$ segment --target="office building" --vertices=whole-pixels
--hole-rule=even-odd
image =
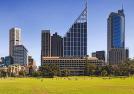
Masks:
[[[106,61],[105,60],[105,51],[97,51],[92,53],[92,57],[95,57],[99,59],[100,60]]]
[[[73,58],[69,57],[43,57],[42,60],[42,65],[51,64],[55,64],[60,67],[59,68],[59,69],[61,73],[61,76],[64,70],[68,70],[71,76],[72,74],[72,76],[79,75],[84,75],[85,67],[87,62],[91,64],[93,64],[97,66],[102,66],[104,65],[104,61],[102,60],[97,59],[99,58],[93,57],[89,57],[77,58],[71,57]]]
[[[16,27],[15,28],[11,28],[9,32],[10,32],[9,37],[9,55],[12,56],[13,56],[13,50],[15,45],[21,45],[21,29]]]
[[[83,11],[79,16],[74,23],[70,28],[66,34],[65,33],[64,40],[64,57],[83,57],[87,55],[87,4],[85,8]]]
[[[28,52],[26,48],[22,45],[16,45],[15,47],[14,45],[13,56],[12,55],[14,64],[18,64],[23,66],[27,66],[28,58]]]
[[[27,70],[28,74],[32,75],[32,73],[36,71],[37,68],[36,63],[32,57],[33,56],[28,56],[28,64],[27,68],[28,72]]]
[[[129,49],[127,47],[126,52],[126,60],[129,60]]]
[[[59,35],[56,33],[55,34],[54,33],[52,37],[51,35],[51,56],[54,57],[63,57],[63,38]]]
[[[41,57],[50,57],[51,55],[51,37],[50,30],[42,30],[42,34],[41,37],[42,35],[41,40]]]
[[[62,41],[62,37],[59,36],[55,33],[50,39],[50,31],[46,31],[42,32],[42,48],[41,53],[42,51],[41,60],[41,65],[44,66],[47,64],[55,64],[59,66],[61,74],[64,70],[68,70],[70,71],[70,75],[84,75],[85,65],[86,67],[87,58],[85,58],[87,55],[87,2],[86,5],[83,11],[82,12],[72,25],[68,31],[63,38],[63,42]],[[98,66],[102,66],[104,62],[103,60],[98,60],[98,59],[94,57],[89,59],[88,59],[90,63],[95,64]],[[62,53],[62,46],[63,48],[63,56]],[[46,52],[47,50],[47,54],[43,54]],[[63,47],[62,44],[62,42],[63,43]],[[51,45],[50,43],[51,41]],[[51,56],[50,54],[51,52]]]
[[[2,64],[2,61],[0,57],[0,64]]]
[[[5,62],[4,57],[1,57],[0,60],[0,67],[5,67]]]
[[[108,26],[107,31],[108,37],[107,37],[108,39],[107,43],[108,61],[109,64],[116,64],[123,63],[126,59],[125,44],[125,17],[124,10],[122,9],[117,11],[119,12],[118,13],[112,12],[109,16],[109,17],[107,21],[107,28]]]
[[[96,52],[92,52],[91,56],[94,57],[96,57]]]
[[[5,57],[4,58],[4,62],[5,66],[9,66],[9,65],[13,64],[13,58],[11,56],[7,56]]]

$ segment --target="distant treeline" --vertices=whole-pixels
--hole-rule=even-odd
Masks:
[[[129,60],[129,61],[122,63],[114,65],[98,66],[97,66],[93,64],[91,64],[87,62],[86,63],[85,65],[84,76],[130,76],[134,75],[134,60]],[[60,66],[58,66],[54,64],[47,64],[44,66],[40,66],[38,71],[33,72],[30,74],[26,74],[26,72],[24,71],[20,71],[19,74],[19,78],[20,76],[23,77],[29,76],[32,77],[49,77],[51,78],[55,76],[63,76],[61,77],[71,76],[70,73],[69,69],[68,71],[67,69],[62,71],[62,74],[59,67]],[[4,71],[0,71],[0,77],[16,77],[16,75],[11,73],[8,73]]]
[[[134,75],[134,60],[129,60],[129,61],[122,63],[114,65],[99,66],[93,65],[95,64],[91,64],[87,62],[86,62],[84,75],[87,76],[129,76]],[[67,70],[62,71],[62,75],[61,73],[58,66],[53,64],[47,64],[49,65],[42,66],[40,67],[38,73],[39,71],[38,75],[42,76],[43,77],[47,77],[62,76],[70,76],[70,71],[66,69]],[[36,77],[37,75],[37,74],[36,72],[36,75],[34,74]]]

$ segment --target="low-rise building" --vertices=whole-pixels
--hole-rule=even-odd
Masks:
[[[35,70],[36,71],[37,68],[36,63],[32,57],[33,56],[28,56],[28,63],[27,70],[28,74],[32,74]]]
[[[97,51],[92,53],[92,57],[96,57],[100,60],[106,61],[105,60],[105,51]]]
[[[4,71],[5,72],[8,74],[10,75],[8,76],[15,75],[13,76],[18,76],[20,71],[24,71],[25,72],[26,71],[26,67],[18,64],[11,64],[13,65],[6,66],[2,65],[4,66],[0,66],[0,72]]]
[[[14,74],[14,75],[18,76],[20,71],[25,71],[26,69],[26,67],[18,64],[12,64],[14,65],[9,65],[8,67],[8,71],[10,74]]]
[[[99,58],[93,57],[89,57],[81,58],[77,58],[71,57],[73,58],[69,57],[68,58],[66,57],[43,57],[42,59],[43,63],[42,61],[42,66],[46,64],[55,64],[59,66],[61,73],[61,75],[64,70],[68,70],[70,73],[70,75],[84,75],[84,71],[85,69],[86,63],[89,63],[94,64],[98,66],[103,66],[104,65],[104,61],[102,60],[97,59]]]

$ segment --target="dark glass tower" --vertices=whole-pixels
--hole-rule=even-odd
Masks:
[[[54,57],[63,57],[63,38],[59,35],[56,33],[55,34],[54,33],[52,37],[51,35],[51,56]]]
[[[76,20],[69,30],[66,34],[64,38],[64,57],[83,57],[87,55],[87,4],[85,8],[83,11],[80,15]]]
[[[50,57],[51,55],[51,37],[50,30],[42,30],[42,34],[41,45],[41,57]]]
[[[122,10],[118,10],[118,13],[113,12],[110,14],[107,23],[108,21],[108,47],[107,45],[108,49],[108,62],[111,64],[116,64],[121,63],[125,61],[125,16],[123,8]]]

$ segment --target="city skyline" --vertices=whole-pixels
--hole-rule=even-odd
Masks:
[[[32,19],[29,19],[31,15],[26,16],[28,17],[24,17],[25,15],[21,16],[22,12],[21,14],[18,10],[21,9],[21,4],[23,7],[24,1],[22,5],[21,2],[17,2],[16,0],[13,1],[16,1],[16,4],[19,3],[19,5],[15,7],[19,7],[20,8],[16,9],[14,7],[11,9],[9,15],[7,9],[4,5],[0,6],[7,11],[3,11],[4,14],[0,17],[0,21],[3,17],[4,18],[0,23],[3,27],[2,28],[0,34],[0,41],[2,45],[0,48],[1,50],[2,48],[2,52],[0,52],[0,56],[7,56],[8,54],[8,37],[9,29],[17,25],[19,27],[22,29],[22,34],[23,44],[25,44],[30,53],[35,59],[37,61],[37,65],[40,65],[40,48],[41,50],[40,44],[40,40],[41,30],[44,29],[48,29],[52,30],[52,33],[57,32],[58,32],[58,34],[63,36],[67,31],[70,26],[71,26],[73,21],[76,19],[79,14],[83,10],[84,2],[83,0],[80,0],[76,2],[69,0],[70,1],[64,0],[65,1],[58,0],[61,2],[57,3],[52,0],[50,2],[46,0],[40,0],[40,2],[38,4],[42,2],[47,2],[49,5],[54,4],[52,5],[56,4],[49,10],[47,5],[46,7],[48,9],[44,10],[44,14],[46,10],[48,13],[48,15],[42,14],[44,15],[40,17],[41,13],[40,15],[34,15]],[[127,6],[133,4],[134,2],[131,0],[130,0],[126,2],[122,2],[122,0],[116,1],[117,0],[109,1],[103,0],[102,2],[106,5],[104,6],[108,6],[111,1],[111,8],[109,8],[102,10],[101,15],[100,12],[96,13],[96,11],[94,11],[94,10],[105,8],[100,6],[98,8],[97,5],[99,4],[99,0],[97,4],[97,0],[93,1],[94,0],[89,0],[88,3],[88,48],[87,48],[89,56],[91,52],[99,50],[105,50],[106,52],[107,44],[107,19],[110,12],[115,12],[122,7],[122,3],[123,3],[126,16],[126,47],[129,47],[130,51],[130,57],[132,57],[134,56],[133,52],[134,52],[132,36],[134,34],[132,31],[133,23],[134,21],[129,18],[133,18],[132,17],[128,17],[134,15],[132,12],[128,11],[129,9],[132,10],[133,8],[133,6]],[[59,11],[62,15],[61,16],[58,15],[60,14],[55,14],[57,12],[51,11],[51,12],[50,11],[52,8],[53,10],[55,6],[59,4],[61,5],[65,3],[65,5],[63,9],[60,9],[63,7],[61,6],[56,7],[57,10],[55,11]],[[43,8],[39,13],[43,12],[43,9],[45,9],[45,7],[41,6],[41,8]],[[35,4],[35,1],[34,1],[29,10],[31,10],[33,4]],[[92,15],[97,15],[98,13],[98,18],[95,16],[96,18]],[[113,6],[112,8],[112,5],[116,2],[118,3]],[[24,15],[25,14],[29,11],[26,12],[22,9],[24,13]],[[55,19],[55,15],[57,17],[59,16],[59,18],[57,19]],[[101,31],[100,33],[96,34],[99,30]],[[51,17],[46,17],[50,15],[49,14],[49,11],[51,15],[50,16]],[[13,17],[8,17],[11,12],[11,16]],[[27,5],[31,2],[27,2],[26,5],[29,6]],[[70,15],[65,15],[68,13],[72,14]],[[11,3],[9,0],[5,0],[5,1],[9,1],[9,3]],[[13,13],[16,13],[17,16],[14,15]],[[65,20],[63,19],[67,17],[69,17]],[[36,42],[34,43],[33,44],[33,39]],[[11,7],[12,3],[11,5],[9,4],[9,7]],[[73,6],[74,3],[77,6]],[[37,12],[37,10],[33,13],[33,14]],[[64,12],[62,11],[64,10],[66,10],[66,12]],[[53,1],[53,3],[49,3],[52,1]],[[94,3],[96,5],[93,7]],[[23,20],[25,19],[29,21],[27,21]],[[46,23],[43,23],[43,21],[45,22],[46,20]],[[57,21],[59,21],[57,26]],[[3,26],[2,22],[4,23],[4,26]],[[103,43],[105,45],[100,45]],[[65,13],[66,14],[63,14],[62,13],[62,12]],[[17,15],[17,13],[20,13],[20,14]],[[4,15],[8,15],[5,17],[4,16]],[[56,21],[53,22],[53,20],[56,20]],[[37,17],[35,16],[39,16],[39,18]],[[47,18],[43,18],[43,16],[45,17]],[[15,22],[14,23],[14,18],[15,20]],[[7,16],[8,19],[6,19]],[[16,17],[17,17],[16,20],[15,17]],[[98,20],[99,17],[99,21],[96,20]],[[9,21],[10,23],[10,24],[8,23]],[[95,38],[99,37],[98,38],[98,39]],[[101,39],[101,40],[99,39],[100,37]],[[70,7],[69,9],[67,8]],[[7,23],[7,26],[5,26],[6,25]],[[4,36],[6,37],[1,37]],[[73,8],[73,12],[72,10]],[[20,22],[19,20],[20,18]],[[48,24],[47,22],[48,20]],[[4,30],[4,34],[3,32]]]

